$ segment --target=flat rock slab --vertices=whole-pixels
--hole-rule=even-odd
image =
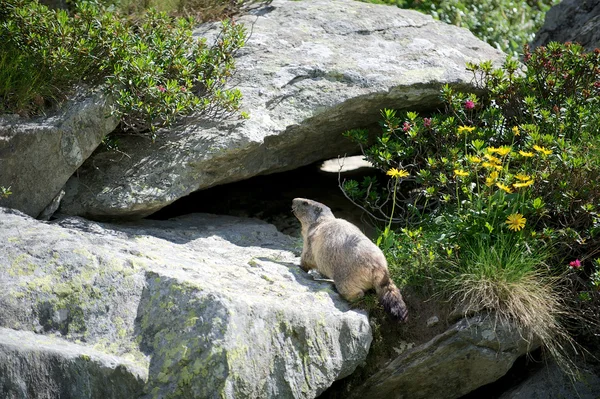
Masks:
[[[118,118],[110,117],[110,106],[101,94],[97,93],[86,97],[80,96],[67,103],[55,116],[28,119],[13,115],[0,116],[0,186],[11,189],[12,194],[6,198],[0,197],[0,206],[17,209],[36,218],[59,193],[67,181],[100,144],[104,136],[114,130],[118,123]]]
[[[407,350],[367,380],[364,385],[355,389],[350,397],[355,398],[418,399],[451,399],[458,398],[482,386],[495,381],[507,373],[517,358],[536,348],[538,344],[528,343],[517,328],[508,324],[498,323],[493,316],[478,315],[460,321],[444,332],[426,343]]]
[[[90,350],[118,357],[145,371],[148,376],[143,388],[143,398],[314,398],[338,379],[348,375],[365,360],[372,338],[366,313],[353,310],[327,283],[314,281],[298,267],[299,260],[294,249],[300,242],[277,231],[274,226],[252,219],[197,214],[167,221],[142,221],[126,224],[101,224],[74,217],[51,223],[37,221],[18,212],[0,208],[0,327],[56,336]],[[17,374],[8,373],[3,384],[15,387],[23,380],[28,392],[44,392],[46,380],[27,378],[19,380]],[[27,353],[14,352],[16,365],[28,364]],[[40,357],[41,368],[51,369],[52,357]],[[33,395],[29,398],[47,398]]]
[[[321,0],[307,1],[276,0],[239,19],[249,34],[247,44],[238,54],[236,75],[231,83],[243,93],[243,109],[251,115],[247,120],[203,121],[178,129],[160,132],[155,144],[138,136],[120,138],[122,153],[97,153],[91,157],[71,180],[61,209],[63,213],[98,219],[116,217],[142,218],[194,191],[259,175],[289,170],[321,160],[358,152],[358,148],[341,134],[349,129],[373,125],[381,119],[380,110],[385,107],[429,112],[441,105],[439,95],[442,84],[448,83],[465,90],[473,90],[471,74],[464,69],[466,62],[503,61],[505,55],[478,39],[467,30],[435,21],[429,16],[414,11],[350,0]],[[197,35],[215,37],[215,25],[209,24],[198,28]]]
[[[3,399],[39,398],[82,399],[86,398],[113,399],[135,398],[141,394],[147,378],[147,370],[119,357],[106,354],[82,345],[75,344],[59,338],[22,331],[0,328],[0,390]]]

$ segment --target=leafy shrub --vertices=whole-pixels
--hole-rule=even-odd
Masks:
[[[151,10],[135,27],[135,31],[130,27],[119,25],[114,28],[121,29],[119,42],[112,42],[108,52],[112,61],[107,67],[111,72],[106,81],[109,92],[113,94],[125,130],[146,131],[156,126],[168,126],[185,115],[221,117],[238,109],[241,96],[239,90],[223,90],[226,80],[232,75],[234,67],[233,53],[244,44],[243,29],[229,21],[223,22],[221,35],[214,47],[207,47],[204,40],[198,41],[191,36],[193,20],[179,19],[174,20],[163,13],[159,13]]]
[[[347,196],[377,217],[389,221],[377,241],[389,259],[392,276],[406,284],[448,294],[462,307],[491,309],[519,323],[554,346],[553,333],[565,337],[565,331],[555,320],[566,311],[553,275],[562,278],[569,269],[579,268],[583,282],[578,289],[592,300],[600,287],[597,268],[600,243],[600,187],[597,183],[600,173],[600,51],[585,53],[580,45],[552,43],[533,52],[525,49],[525,69],[509,57],[501,69],[493,69],[490,62],[466,66],[488,96],[481,98],[473,94],[458,92],[447,85],[442,88],[443,111],[424,117],[410,111],[400,116],[394,110],[383,110],[382,132],[370,146],[367,130],[351,130],[345,135],[360,144],[366,158],[387,175],[387,182],[371,177],[361,182],[347,181],[342,184]]]
[[[347,136],[362,144],[367,159],[384,171],[396,168],[407,171],[408,188],[397,193],[398,201],[406,205],[402,219],[405,223],[420,223],[425,218],[448,217],[448,210],[452,209],[452,223],[463,237],[506,233],[513,230],[522,236],[537,239],[562,237],[577,242],[597,240],[599,231],[598,207],[600,203],[600,187],[596,184],[600,171],[600,115],[596,112],[600,98],[600,52],[584,53],[580,45],[551,43],[548,47],[538,48],[534,53],[526,52],[526,70],[519,73],[518,62],[508,59],[502,69],[493,70],[490,63],[468,66],[481,86],[490,92],[489,98],[479,98],[473,94],[456,92],[449,86],[443,87],[442,94],[446,107],[444,112],[424,118],[410,111],[402,119],[392,110],[384,110],[383,132],[374,145],[366,148],[367,132],[362,130],[347,131]],[[344,187],[350,197],[361,202],[373,211],[380,210],[391,192],[389,184],[377,192],[378,183],[371,180],[361,182],[347,181]]]
[[[143,14],[147,9],[153,8],[166,13],[189,17],[191,16],[201,21],[208,21],[219,20],[231,17],[240,11],[242,7],[254,2],[253,0],[169,0],[165,1],[161,0],[110,0],[105,3],[114,5],[120,10],[127,14]]]
[[[559,0],[489,0],[485,1],[471,0],[366,0],[370,2],[396,5],[401,8],[418,10],[444,22],[467,28],[479,38],[493,46],[509,54],[517,55],[521,50],[523,45],[531,41],[534,37],[535,33],[543,24],[545,13],[552,5],[559,3]]]
[[[231,22],[223,22],[223,29],[215,46],[209,48],[205,41],[193,39],[191,31],[194,23],[192,19],[173,18],[152,10],[136,19],[126,18],[92,2],[78,2],[71,16],[65,10],[51,10],[31,0],[8,0],[0,5],[0,37],[6,45],[0,49],[0,61],[4,67],[1,72],[5,82],[0,88],[0,112],[17,112],[26,114],[39,112],[50,103],[63,100],[80,83],[91,85],[102,84],[116,103],[114,112],[121,117],[123,130],[153,133],[156,128],[170,125],[186,114],[219,116],[239,109],[240,91],[223,89],[226,79],[231,76],[234,67],[233,53],[244,44],[244,28]]]

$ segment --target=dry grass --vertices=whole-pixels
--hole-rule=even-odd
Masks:
[[[534,250],[521,246],[510,238],[501,238],[494,242],[478,242],[465,246],[461,252],[461,259],[452,265],[450,273],[445,281],[445,293],[460,311],[466,314],[483,311],[492,311],[498,323],[516,326],[527,341],[541,344],[567,372],[575,370],[570,359],[572,353],[580,349],[568,332],[562,320],[575,317],[569,310],[565,301],[567,294],[560,284],[560,277],[551,277],[544,262],[548,255],[547,250]]]

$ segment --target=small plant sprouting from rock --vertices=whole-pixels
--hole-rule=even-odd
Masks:
[[[0,198],[6,198],[12,194],[11,188],[10,186],[7,188],[3,186],[0,186]]]

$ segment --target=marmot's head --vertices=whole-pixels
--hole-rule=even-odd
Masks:
[[[302,198],[295,198],[292,202],[292,210],[294,214],[302,224],[311,224],[317,222],[318,219],[322,217],[334,217],[334,216],[330,208],[323,204],[316,201],[311,200]]]

